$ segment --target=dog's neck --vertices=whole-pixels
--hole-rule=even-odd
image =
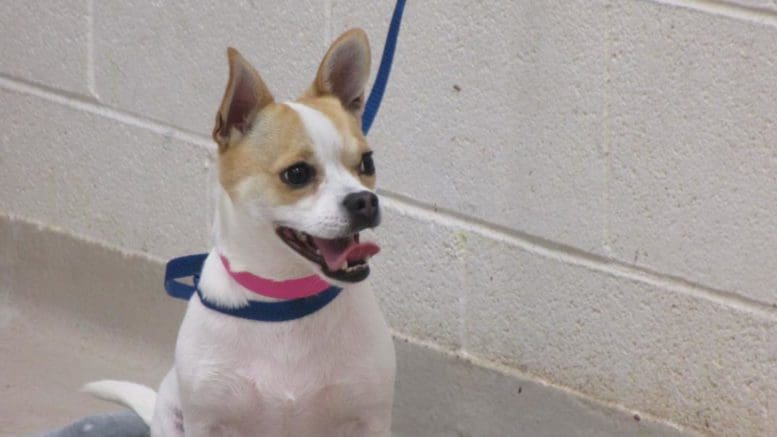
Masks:
[[[297,278],[313,274],[314,270],[309,264],[291,251],[280,239],[276,234],[274,225],[268,220],[256,217],[237,207],[226,192],[219,190],[214,225],[216,249],[229,260],[232,271],[245,271],[264,278],[278,281]]]

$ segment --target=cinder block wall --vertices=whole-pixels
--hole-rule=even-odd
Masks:
[[[777,2],[771,0],[709,1],[439,1],[409,1],[389,90],[371,134],[387,216],[377,236],[386,250],[375,262],[375,279],[382,304],[397,335],[565,388],[596,402],[619,405],[704,432],[732,435],[773,435],[777,434]],[[206,248],[209,238],[208,180],[215,153],[208,135],[227,75],[225,46],[235,45],[256,65],[278,98],[292,98],[308,84],[327,45],[340,31],[352,26],[366,27],[378,58],[393,3],[346,0],[275,2],[21,1],[0,1],[0,213],[61,228],[82,237],[162,258]]]

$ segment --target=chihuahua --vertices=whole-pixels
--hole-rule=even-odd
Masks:
[[[374,189],[376,177],[371,148],[361,130],[361,119],[370,67],[370,50],[365,32],[354,28],[339,36],[324,56],[312,85],[297,101],[276,102],[259,74],[234,48],[228,48],[229,78],[212,134],[218,146],[218,175],[214,247],[205,260],[199,280],[199,293],[190,299],[177,339],[174,364],[156,392],[147,387],[123,381],[98,381],[85,386],[87,392],[132,407],[149,425],[154,436],[390,436],[395,370],[395,353],[390,333],[373,293],[365,280],[371,272],[367,261],[380,250],[375,243],[360,240],[360,232],[378,225],[382,214]],[[341,292],[316,312],[288,321],[254,321],[213,310],[208,304],[237,309],[259,303],[283,302],[283,298],[311,295],[304,288],[316,283],[334,286]],[[258,282],[270,288],[275,283],[283,293],[265,293],[251,285]]]

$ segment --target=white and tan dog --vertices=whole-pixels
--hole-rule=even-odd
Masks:
[[[390,436],[395,368],[394,350],[389,331],[366,279],[369,273],[368,258],[379,250],[374,243],[359,241],[359,231],[377,226],[380,215],[371,150],[359,126],[370,67],[370,50],[365,32],[355,28],[338,37],[324,57],[312,86],[297,101],[277,103],[256,70],[234,49],[228,49],[230,77],[217,117],[213,136],[218,145],[219,186],[215,226],[215,245],[205,262],[199,284],[203,299],[227,308],[243,307],[254,301],[275,301],[236,282],[234,271],[278,282],[315,274],[344,289],[333,301],[313,314],[286,322],[260,322],[230,316],[207,308],[196,294],[191,298],[178,335],[174,365],[161,384],[158,394],[140,385],[118,381],[102,381],[86,385],[86,390],[103,398],[120,402],[136,410],[150,426],[154,436]]]

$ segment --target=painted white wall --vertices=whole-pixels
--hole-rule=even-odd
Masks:
[[[522,374],[566,388],[596,402],[619,405],[708,433],[764,436],[777,433],[777,88],[777,3],[771,0],[708,1],[409,1],[387,95],[371,134],[388,216],[377,234],[386,251],[375,260],[375,281],[390,322],[400,335],[468,355],[487,366],[507,366]],[[278,98],[293,97],[306,86],[331,39],[351,25],[368,29],[377,64],[393,3],[348,0],[308,1],[146,2],[71,1],[66,3],[8,0],[0,3],[0,213],[65,229],[86,238],[163,258],[206,248],[209,236],[208,181],[215,153],[208,136],[226,78],[225,46],[235,45],[257,66]]]

